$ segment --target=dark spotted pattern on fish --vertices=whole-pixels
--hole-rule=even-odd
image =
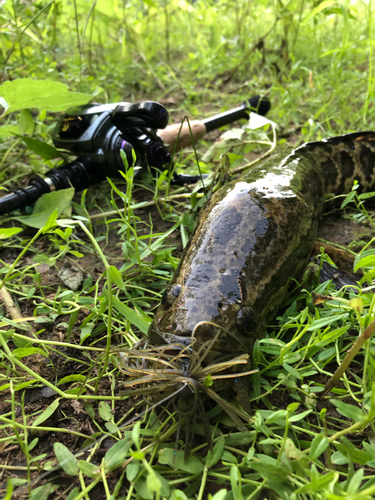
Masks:
[[[149,330],[150,343],[156,345],[181,341],[188,343],[197,324],[203,321],[213,322],[223,327],[212,356],[249,351],[254,341],[274,317],[287,292],[292,278],[299,278],[307,262],[316,234],[318,220],[321,214],[324,196],[329,193],[340,194],[350,192],[354,180],[358,180],[363,190],[369,190],[375,186],[375,131],[342,136],[303,145],[286,157],[277,156],[264,161],[251,171],[220,188],[203,208],[170,286]],[[219,329],[215,326],[204,324],[195,329],[197,345],[213,338]]]

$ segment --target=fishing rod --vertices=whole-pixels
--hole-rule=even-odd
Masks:
[[[195,143],[207,133],[240,119],[248,119],[250,111],[265,116],[271,107],[268,97],[254,96],[236,108],[200,121],[196,120],[183,124],[168,125],[169,115],[165,107],[158,102],[146,101],[135,104],[122,102],[102,105],[98,104],[90,104],[69,110],[59,120],[54,130],[52,139],[56,148],[76,156],[75,160],[49,170],[45,175],[31,178],[27,187],[20,187],[0,198],[0,216],[32,205],[44,194],[62,189],[73,187],[77,192],[103,181],[108,177],[122,178],[121,173],[125,171],[124,162],[121,155],[121,150],[125,155],[129,166],[141,167],[135,170],[135,175],[148,166],[159,170],[173,167],[171,153]],[[201,177],[182,174],[174,174],[173,183],[181,184],[197,182]],[[133,150],[137,159],[133,162]]]

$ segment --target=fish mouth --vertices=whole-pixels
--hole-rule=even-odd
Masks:
[[[184,348],[189,347],[198,350],[207,347],[211,353],[210,359],[228,355],[232,356],[241,353],[246,353],[250,350],[237,333],[234,333],[215,323],[208,321],[202,321],[197,323],[192,331],[187,331],[186,335],[179,335],[172,332],[163,331],[158,329],[153,322],[149,329],[148,336],[151,343],[158,346],[167,345],[180,346]],[[206,326],[206,330],[202,336],[201,328]],[[235,345],[235,349],[231,348],[231,345]]]
[[[167,344],[171,345],[174,344],[174,345],[178,344],[184,347],[190,346],[195,343],[195,339],[193,339],[189,336],[176,335],[176,334],[164,331],[161,330],[155,327],[153,323],[152,323],[149,329],[148,333],[148,337],[150,342],[156,345],[163,345]]]

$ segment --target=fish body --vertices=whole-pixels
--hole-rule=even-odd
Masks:
[[[364,132],[345,135],[303,145],[286,157],[276,156],[262,162],[249,172],[221,187],[202,209],[193,232],[170,284],[166,291],[148,332],[149,340],[152,345],[175,343],[189,344],[194,336],[197,347],[217,336],[210,358],[250,351],[254,342],[273,318],[286,295],[292,279],[300,277],[307,263],[317,231],[317,224],[322,211],[325,195],[347,193],[351,190],[354,180],[358,180],[363,190],[368,190],[375,185],[375,132]]]

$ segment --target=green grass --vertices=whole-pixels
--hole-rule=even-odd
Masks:
[[[167,173],[154,182],[150,174],[133,178],[130,170],[125,181],[101,184],[72,199],[68,192],[61,201],[62,219],[50,210],[37,227],[26,220],[3,219],[1,255],[1,294],[5,289],[30,325],[10,317],[3,300],[0,304],[0,442],[3,497],[9,500],[21,491],[30,498],[60,498],[55,490],[69,498],[165,499],[216,499],[370,499],[375,495],[375,457],[373,442],[375,406],[373,340],[367,341],[328,398],[318,401],[324,386],[352,344],[374,319],[373,285],[374,263],[371,237],[359,235],[363,249],[355,261],[364,272],[363,287],[336,292],[330,283],[307,282],[297,290],[250,354],[253,366],[260,371],[252,376],[250,417],[241,433],[219,404],[208,401],[206,408],[214,450],[208,449],[203,422],[198,422],[190,459],[184,460],[184,440],[176,438],[182,421],[173,405],[164,412],[144,410],[140,400],[119,396],[125,377],[118,365],[117,350],[130,348],[146,333],[162,293],[172,276],[193,225],[201,194],[170,185]],[[185,116],[203,118],[234,106],[254,94],[268,94],[273,105],[269,116],[279,126],[276,148],[349,132],[374,128],[372,3],[283,2],[151,0],[136,2],[123,1],[25,2],[6,0],[0,11],[3,82],[26,78],[39,80],[42,94],[52,87],[45,80],[67,84],[71,91],[92,95],[95,102],[162,100],[176,123]],[[54,166],[51,137],[57,117],[54,111],[68,108],[71,96],[59,90],[58,104],[42,104],[27,86],[13,99],[16,111],[3,117],[0,126],[0,185],[9,189]],[[273,142],[272,131],[266,127],[227,144],[226,149],[232,170],[248,162],[244,155],[266,152]],[[79,291],[68,290],[57,275],[65,260],[81,263],[85,271]],[[373,217],[353,191],[344,215],[373,228]],[[207,136],[197,150],[201,170],[209,172],[220,164],[219,154],[204,157],[212,143]],[[196,172],[195,154],[191,149],[178,158],[178,167]],[[312,305],[312,292],[333,297],[317,308]],[[220,393],[232,407],[238,405],[231,389]],[[44,143],[36,150],[30,136]],[[242,142],[266,141],[269,147]],[[273,26],[261,46],[254,48]]]

